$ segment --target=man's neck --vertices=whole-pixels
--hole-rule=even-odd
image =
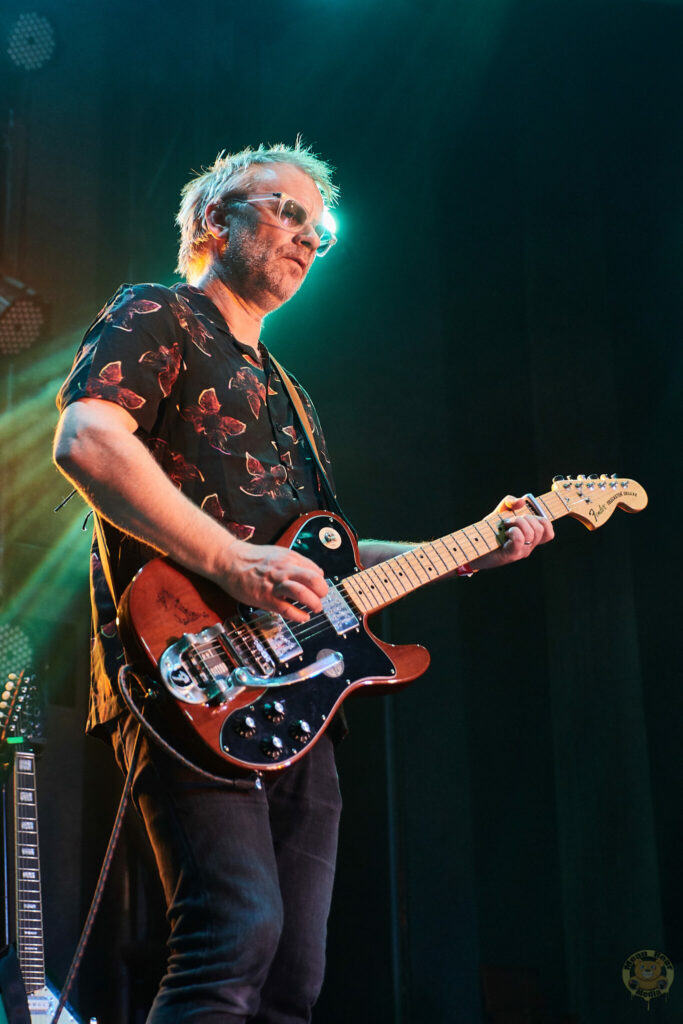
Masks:
[[[228,289],[224,283],[214,274],[210,270],[193,285],[201,290],[214,304],[220,311],[234,336],[239,342],[252,348],[258,355],[258,345],[262,324],[265,314],[263,310],[259,309],[245,301]]]

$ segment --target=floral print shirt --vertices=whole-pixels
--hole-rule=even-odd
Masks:
[[[139,424],[136,433],[177,487],[188,497],[239,539],[271,544],[296,516],[325,506],[309,446],[283,384],[264,347],[260,345],[261,364],[252,349],[237,342],[217,308],[204,293],[186,284],[168,288],[157,284],[123,285],[102,309],[84,337],[71,370],[56,399],[59,410],[86,396],[112,401],[126,409]],[[116,690],[116,677],[124,657],[115,624],[115,604],[104,576],[96,537],[91,551],[91,591],[93,616],[92,681],[89,730],[114,718],[123,708]],[[105,530],[117,600],[139,567],[158,553],[106,523]],[[296,383],[324,466],[327,471],[329,459],[317,415],[306,392]]]

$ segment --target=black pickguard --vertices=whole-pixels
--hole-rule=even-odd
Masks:
[[[267,691],[254,703],[233,712],[226,718],[221,731],[221,747],[225,753],[255,767],[276,765],[284,762],[310,745],[327,725],[331,711],[343,693],[357,680],[390,678],[395,674],[392,662],[364,627],[361,614],[357,613],[359,625],[340,637],[328,622],[309,639],[296,634],[304,654],[278,668],[275,677],[283,676],[314,662],[321,650],[339,651],[343,656],[343,673],[333,677],[323,674],[311,679]],[[337,521],[323,514],[306,520],[290,547],[314,561],[324,570],[326,579],[334,584],[353,574],[357,570],[351,538]],[[335,531],[342,543],[336,548],[324,545],[320,533],[329,527]],[[311,729],[307,739],[292,734],[303,720]],[[268,706],[278,701],[284,713],[281,721],[272,721],[280,715]],[[281,749],[274,749],[273,738],[281,744]],[[253,723],[253,735],[242,735],[250,731]]]

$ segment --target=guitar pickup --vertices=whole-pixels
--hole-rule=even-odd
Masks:
[[[340,636],[358,627],[358,619],[335,585],[331,581],[327,581],[329,589],[322,601],[323,611],[336,633]]]

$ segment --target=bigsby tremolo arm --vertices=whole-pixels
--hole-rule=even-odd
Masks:
[[[254,675],[246,667],[239,667],[233,670],[228,678],[228,684],[238,687],[246,687],[262,689],[273,689],[278,688],[314,678],[336,667],[343,661],[343,655],[339,652],[332,651],[307,666],[283,676],[272,679]]]

